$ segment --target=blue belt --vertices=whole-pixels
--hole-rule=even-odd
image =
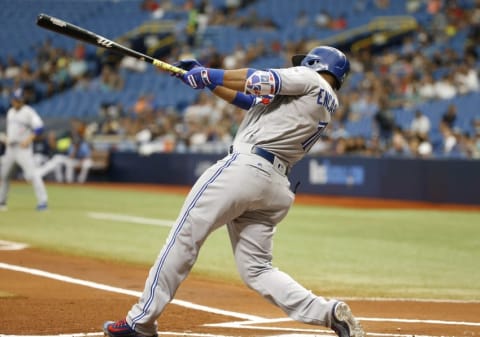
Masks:
[[[259,156],[265,159],[273,165],[275,166],[275,160],[276,156],[272,153],[260,147],[256,146],[252,146],[250,151],[251,153]],[[280,169],[284,175],[288,175],[289,171],[288,166],[284,165],[281,166],[285,166]],[[232,144],[229,149],[229,154],[232,154],[234,151],[234,147]]]

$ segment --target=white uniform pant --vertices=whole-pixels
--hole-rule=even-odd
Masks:
[[[10,174],[15,164],[19,165],[23,171],[26,180],[32,183],[38,204],[42,204],[47,203],[47,192],[43,181],[41,177],[35,169],[35,164],[33,155],[33,151],[31,147],[25,148],[18,145],[14,146],[7,146],[5,154],[1,157],[0,178],[0,203],[6,203],[10,180]]]
[[[74,177],[76,168],[79,167],[80,171],[76,180],[80,183],[84,183],[93,164],[93,162],[90,158],[80,159],[71,158],[66,155],[58,154],[53,156],[53,157],[38,169],[42,178],[53,171],[55,175],[55,180],[58,182],[65,182],[70,183],[74,182],[75,178]],[[65,179],[64,176],[64,170],[65,172]]]
[[[197,181],[187,197],[175,224],[149,273],[144,290],[139,300],[127,314],[127,321],[137,332],[148,336],[156,334],[157,326],[156,321],[168,303],[172,300],[179,285],[187,276],[197,259],[201,246],[211,232],[226,224],[238,270],[243,281],[265,298],[279,307],[292,318],[305,323],[329,326],[334,302],[315,295],[287,275],[272,266],[272,255],[273,237],[276,226],[286,215],[294,199],[288,178],[275,171],[271,163],[259,156],[249,153],[234,153],[224,158],[208,169]]]

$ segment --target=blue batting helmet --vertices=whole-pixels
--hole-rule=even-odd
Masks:
[[[24,93],[23,88],[17,88],[11,93],[10,98],[11,100],[15,100],[19,101],[24,99]]]
[[[329,73],[335,77],[337,83],[336,87],[337,91],[342,85],[350,70],[350,64],[344,53],[336,48],[325,46],[314,47],[307,55],[294,55],[292,58],[292,64],[295,66],[306,66],[320,73],[325,72]]]

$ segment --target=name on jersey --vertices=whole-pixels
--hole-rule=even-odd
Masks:
[[[327,111],[331,114],[335,112],[338,107],[338,103],[335,97],[332,95],[327,91],[323,89],[320,89],[317,100],[317,104],[324,106]]]

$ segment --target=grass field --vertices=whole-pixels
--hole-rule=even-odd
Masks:
[[[325,296],[354,296],[480,300],[480,212],[473,211],[357,209],[317,206],[307,206],[295,204],[286,219],[278,226],[274,249],[274,265],[292,276],[307,287]],[[184,199],[183,195],[134,190],[130,191],[84,186],[48,185],[50,210],[41,213],[34,211],[35,201],[31,185],[16,183],[11,186],[8,212],[0,212],[0,239],[23,242],[47,250],[150,266],[164,243],[170,228],[164,225],[174,221]],[[239,282],[226,231],[223,227],[211,235],[202,249],[193,273]]]

